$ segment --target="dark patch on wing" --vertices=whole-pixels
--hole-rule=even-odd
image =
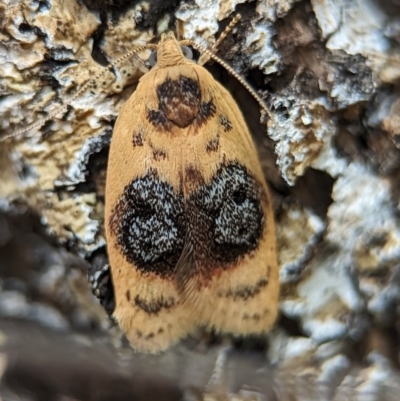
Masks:
[[[195,275],[201,275],[206,281],[212,278],[215,268],[227,268],[238,263],[242,257],[249,254],[256,249],[262,236],[265,219],[261,201],[265,199],[263,187],[245,167],[236,162],[231,162],[226,165],[222,165],[208,184],[200,184],[188,195],[185,205],[186,225],[185,249],[190,250],[190,257],[191,263],[183,263],[177,273],[177,282],[181,288],[181,283],[186,283]],[[252,291],[243,289],[243,293],[236,296],[250,296]]]
[[[149,302],[142,299],[137,295],[134,300],[135,305],[137,306],[144,311],[149,314],[156,314],[162,310],[163,309],[168,309],[172,308],[175,304],[175,299],[171,297],[167,298],[167,299],[162,296],[158,298],[153,299]]]
[[[249,313],[244,313],[242,317],[242,319],[246,321],[250,320],[254,320],[254,321],[258,322],[261,318],[269,313],[269,310],[267,309],[265,309],[261,315],[259,313],[255,313],[252,315],[247,314]]]
[[[201,103],[199,113],[196,119],[196,122],[199,128],[202,126],[215,115],[216,111],[216,107],[213,101],[213,99],[212,99],[207,102],[205,102]]]
[[[154,169],[143,177],[137,178],[127,185],[113,209],[108,223],[111,231],[117,240],[118,247],[128,262],[132,263],[133,267],[145,273],[153,272],[163,277],[171,277],[174,273],[174,268],[183,249],[185,233],[185,220],[183,194],[175,191],[170,184],[159,179],[157,172]]]
[[[218,151],[219,147],[219,135],[216,136],[216,137],[207,142],[206,147],[206,152],[209,153],[215,152]]]
[[[153,149],[153,157],[155,161],[158,161],[163,160],[167,158],[167,154],[165,150],[163,149]]]
[[[199,185],[203,185],[204,183],[204,179],[202,175],[199,170],[193,167],[192,165],[188,165],[185,169],[185,177],[186,181],[192,184]]]
[[[253,286],[241,286],[234,289],[232,289],[226,292],[220,292],[219,291],[218,296],[223,297],[232,297],[235,301],[238,297],[239,298],[246,300],[253,297],[257,295],[262,291],[260,290],[268,285],[268,279],[266,278],[262,278]]]
[[[133,146],[135,147],[140,146],[138,147],[143,146],[143,133],[141,129],[139,130],[134,132],[132,139]]]
[[[153,126],[161,128],[168,131],[172,128],[172,124],[171,123],[164,114],[164,113],[159,110],[148,110],[147,113],[147,118],[148,120]]]
[[[224,132],[228,132],[232,130],[233,128],[231,121],[225,116],[221,115],[219,115],[219,121],[222,126],[223,126],[224,130]]]

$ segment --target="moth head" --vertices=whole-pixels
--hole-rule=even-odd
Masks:
[[[162,68],[166,67],[179,65],[187,63],[187,59],[192,60],[192,51],[186,46],[181,46],[179,41],[175,37],[174,32],[169,32],[168,35],[162,33],[160,41],[155,50],[151,55],[149,61],[150,65],[153,66],[157,65],[157,66]]]

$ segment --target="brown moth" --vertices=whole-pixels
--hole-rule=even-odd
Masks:
[[[142,77],[136,89],[119,114],[112,137],[107,174],[105,220],[108,251],[115,294],[115,317],[135,350],[154,353],[164,350],[200,326],[222,333],[245,335],[266,333],[275,321],[278,308],[279,285],[273,212],[268,190],[252,139],[241,112],[230,94],[201,66],[185,58],[181,46],[193,42],[176,40],[173,33],[162,36],[157,47],[157,64]]]

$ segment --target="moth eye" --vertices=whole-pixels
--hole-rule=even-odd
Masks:
[[[185,46],[181,46],[181,49],[186,59],[192,60],[193,58],[193,53],[191,49],[189,47]]]
[[[151,53],[149,60],[149,63],[151,67],[154,67],[157,63],[157,51],[155,50],[154,49]]]

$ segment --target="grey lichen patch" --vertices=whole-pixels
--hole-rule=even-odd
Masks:
[[[368,310],[373,314],[380,317],[387,311],[388,303],[393,302],[396,297],[395,292],[384,301],[382,297],[397,274],[398,262],[400,255],[400,222],[391,198],[391,187],[388,181],[370,172],[362,166],[353,162],[334,186],[332,196],[334,203],[330,208],[328,214],[329,222],[327,240],[339,247],[338,256],[343,267],[354,266],[357,272],[361,293],[368,303]],[[377,280],[371,280],[371,276],[375,276]]]
[[[331,141],[335,133],[336,128],[326,109],[326,102],[323,98],[312,100],[301,100],[291,96],[273,98],[273,103],[276,111],[269,123],[269,134],[276,142],[275,150],[278,156],[277,162],[283,176],[288,183],[293,185],[297,177],[303,175],[307,168],[312,167],[325,171],[335,177],[343,167],[343,161],[335,157],[334,151],[331,146]]]
[[[262,0],[257,3],[256,9],[257,13],[258,13],[268,20],[276,22],[277,18],[282,18],[286,16],[288,12],[290,12],[297,2],[301,0]]]
[[[65,48],[75,54],[87,41],[100,24],[99,18],[94,14],[89,12],[86,8],[78,2],[73,0],[66,3],[58,0],[53,0],[49,5],[47,12],[42,12],[38,3],[34,4],[21,3],[21,9],[24,19],[28,25],[37,27],[46,37],[46,46],[49,48]],[[79,18],[75,17],[79,14]]]
[[[392,142],[397,149],[400,149],[400,95],[396,89],[392,90],[382,90],[374,99],[374,101],[370,103],[369,108],[368,118],[367,120],[368,126],[375,130],[384,132]],[[384,154],[386,160],[391,159],[390,155],[392,152],[385,151]],[[394,164],[386,162],[385,164],[390,166]],[[394,163],[397,165],[397,157]],[[400,72],[400,69],[397,65],[397,67]]]
[[[355,331],[359,332],[365,329],[365,323],[360,325],[360,320],[353,318],[358,316],[362,321],[364,302],[367,302],[367,310],[382,321],[386,309],[387,317],[391,316],[389,305],[397,300],[393,280],[397,273],[398,259],[400,255],[400,240],[399,221],[391,201],[390,186],[388,181],[372,173],[359,163],[352,163],[342,172],[333,187],[332,196],[333,202],[328,209],[327,224],[324,236],[324,245],[319,247],[307,264],[306,270],[297,286],[284,295],[281,306],[285,314],[300,320],[303,330],[316,341],[320,342],[343,336]],[[352,277],[356,273],[356,282]]]
[[[148,43],[155,37],[151,30],[147,31],[140,31],[136,29],[137,21],[141,19],[141,15],[148,12],[148,3],[142,2],[140,4],[136,4],[120,17],[116,23],[109,21],[108,28],[105,33],[105,40],[102,48],[111,60],[115,60],[124,55],[128,52],[135,48]],[[145,67],[138,61],[128,60],[127,65],[132,67],[132,63],[136,68],[141,67],[141,68]],[[145,72],[144,68],[141,72]]]
[[[353,55],[360,54],[369,59],[368,64],[376,74],[377,79],[381,71],[386,65],[390,58],[388,52],[391,47],[391,39],[387,33],[386,29],[390,18],[390,5],[386,10],[369,2],[355,1],[354,2],[342,1],[335,2],[331,1],[322,3],[318,1],[312,1],[312,6],[319,26],[322,32],[323,38],[327,40],[326,47],[331,50],[340,50]],[[396,12],[394,6],[392,12]]]
[[[323,238],[304,221],[300,230],[293,227],[305,217],[300,217],[298,207],[293,204],[281,215],[277,231],[280,248],[281,279],[283,279],[281,309],[283,314],[300,321],[302,331],[319,343],[345,336],[362,335],[366,327],[364,306],[366,302],[368,312],[378,321],[388,323],[394,317],[390,307],[398,302],[396,278],[399,244],[394,194],[390,192],[397,186],[378,173],[373,173],[360,163],[351,162],[343,155],[352,153],[340,152],[334,147],[335,139],[342,129],[335,114],[347,110],[346,118],[353,122],[358,118],[353,115],[363,109],[359,106],[374,99],[375,85],[379,85],[377,64],[371,72],[362,57],[346,55],[343,51],[352,43],[339,40],[335,44],[342,47],[340,53],[338,47],[324,59],[317,62],[316,55],[308,52],[308,59],[300,58],[299,63],[303,65],[285,88],[270,96],[269,101],[274,112],[269,124],[268,134],[276,141],[277,162],[284,178],[291,185],[310,167],[323,171],[336,180],[331,196],[333,202],[328,207],[327,222],[320,221],[320,230],[325,226]],[[376,102],[371,103],[368,125],[376,129],[386,129],[396,145],[396,94],[387,99],[383,93]],[[368,157],[375,161],[381,159],[387,162],[378,164],[380,171],[388,173],[392,170],[386,166],[389,162],[394,174],[396,168],[396,151],[385,152],[385,159],[375,152],[381,148],[371,146]],[[380,15],[380,28],[373,30],[379,42],[371,45],[379,46],[387,42],[383,34],[383,20]],[[367,5],[354,2],[351,7],[360,7],[362,12],[371,12]],[[295,54],[285,54],[285,62],[293,62]],[[320,25],[327,22],[320,18],[320,8],[317,13],[317,21]],[[332,13],[331,18],[340,15],[348,18],[347,11],[342,14]],[[351,32],[343,28],[341,32],[342,38]],[[321,3],[312,2],[313,7],[325,7]],[[352,22],[354,28],[360,20],[358,16]],[[290,39],[288,27],[282,32]],[[329,3],[329,7],[342,7],[342,5]],[[363,53],[367,57],[369,43]],[[351,33],[358,36],[362,30]],[[277,37],[285,41],[285,35]],[[365,41],[357,41],[361,47]],[[372,162],[364,158],[364,163]],[[303,242],[304,246],[296,246]]]
[[[42,210],[43,217],[43,221],[49,228],[50,233],[55,234],[60,241],[65,242],[69,240],[78,240],[87,252],[93,251],[104,245],[106,241],[98,234],[102,234],[103,229],[100,224],[102,221],[102,212],[99,213],[95,195],[91,194],[80,195],[73,198],[60,199],[54,194],[46,198],[46,208]]]
[[[347,353],[347,344],[342,340],[320,345],[309,339],[297,336],[291,338],[281,331],[275,331],[271,337],[271,347],[274,351],[269,353],[270,359],[280,366],[277,373],[278,394],[281,399],[285,399],[292,393],[299,397],[307,399],[317,399],[324,394],[332,394],[334,400],[354,399],[367,397],[373,401],[386,400],[395,400],[399,387],[395,376],[388,358],[383,355],[380,347],[373,347],[366,360],[366,365],[354,365]],[[385,342],[388,338],[379,333],[378,341]],[[309,388],[313,376],[316,381],[316,385]],[[286,385],[280,387],[279,383]]]
[[[293,282],[298,281],[302,272],[313,253],[316,246],[320,240],[325,228],[324,222],[316,215],[311,211],[303,208],[298,205],[284,205],[280,215],[279,224],[277,228],[277,238],[279,253],[280,278],[282,283]]]
[[[218,17],[220,6],[219,2],[207,2],[202,5],[195,4],[195,5],[182,4],[176,14],[178,21],[178,29],[181,36],[185,38],[193,40],[201,36],[201,40],[200,44],[207,46],[207,45],[215,40],[215,36],[218,31]],[[197,34],[200,28],[204,33],[203,35]]]

